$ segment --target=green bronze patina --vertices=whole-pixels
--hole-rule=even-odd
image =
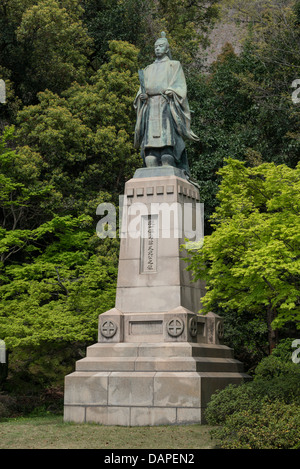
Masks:
[[[191,116],[187,96],[187,88],[184,73],[180,62],[171,59],[168,41],[163,32],[162,37],[157,40],[155,44],[156,61],[139,72],[140,88],[135,99],[134,104],[137,114],[135,133],[135,148],[141,148],[141,154],[146,167],[150,167],[170,165],[181,169],[189,176],[189,169],[184,140],[188,139],[198,141],[199,139],[192,131],[190,127]]]

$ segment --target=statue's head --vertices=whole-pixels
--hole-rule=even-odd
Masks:
[[[161,58],[166,55],[170,57],[170,50],[168,40],[167,40],[165,32],[161,32],[161,37],[157,39],[157,40],[155,43],[155,55],[159,58]]]

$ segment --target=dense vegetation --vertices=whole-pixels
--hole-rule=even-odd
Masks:
[[[290,361],[291,340],[285,338],[274,350],[272,354],[262,360],[257,366],[254,374],[253,381],[245,383],[239,386],[229,385],[225,389],[214,394],[206,410],[206,418],[209,424],[217,426],[211,432],[213,437],[217,439],[222,448],[237,449],[300,449],[300,443],[299,427],[300,421],[300,392],[299,388],[300,372],[299,364]]]
[[[96,208],[102,201],[117,204],[125,182],[142,163],[133,145],[135,118],[132,104],[138,87],[137,70],[153,60],[153,44],[162,30],[167,32],[174,58],[182,62],[187,77],[190,106],[193,111],[192,130],[201,137],[199,143],[188,144],[188,155],[193,178],[198,182],[205,207],[205,238],[203,247],[193,250],[190,266],[196,275],[205,277],[208,287],[204,310],[212,309],[225,317],[225,339],[251,373],[282,339],[299,337],[300,167],[300,104],[292,100],[292,83],[300,77],[300,0],[253,0],[247,3],[236,0],[211,1],[165,0],[151,1],[137,0],[5,0],[0,3],[0,75],[6,82],[7,100],[0,107],[0,339],[4,340],[9,353],[9,375],[2,383],[3,391],[26,394],[60,392],[64,376],[73,369],[74,361],[85,353],[85,347],[96,340],[98,315],[114,306],[119,239],[100,239],[96,234]],[[224,45],[222,52],[210,67],[205,67],[205,47],[209,44],[210,30],[216,21],[223,20],[233,6],[244,35],[241,53],[237,55],[230,43]]]

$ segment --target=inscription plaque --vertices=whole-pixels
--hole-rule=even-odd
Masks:
[[[157,269],[157,258],[158,224],[158,215],[145,215],[141,217],[141,260],[140,273],[156,273]]]

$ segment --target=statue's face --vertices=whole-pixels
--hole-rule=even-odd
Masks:
[[[155,54],[158,58],[162,57],[168,52],[169,48],[168,43],[165,41],[167,40],[159,39],[158,39],[155,44]]]

